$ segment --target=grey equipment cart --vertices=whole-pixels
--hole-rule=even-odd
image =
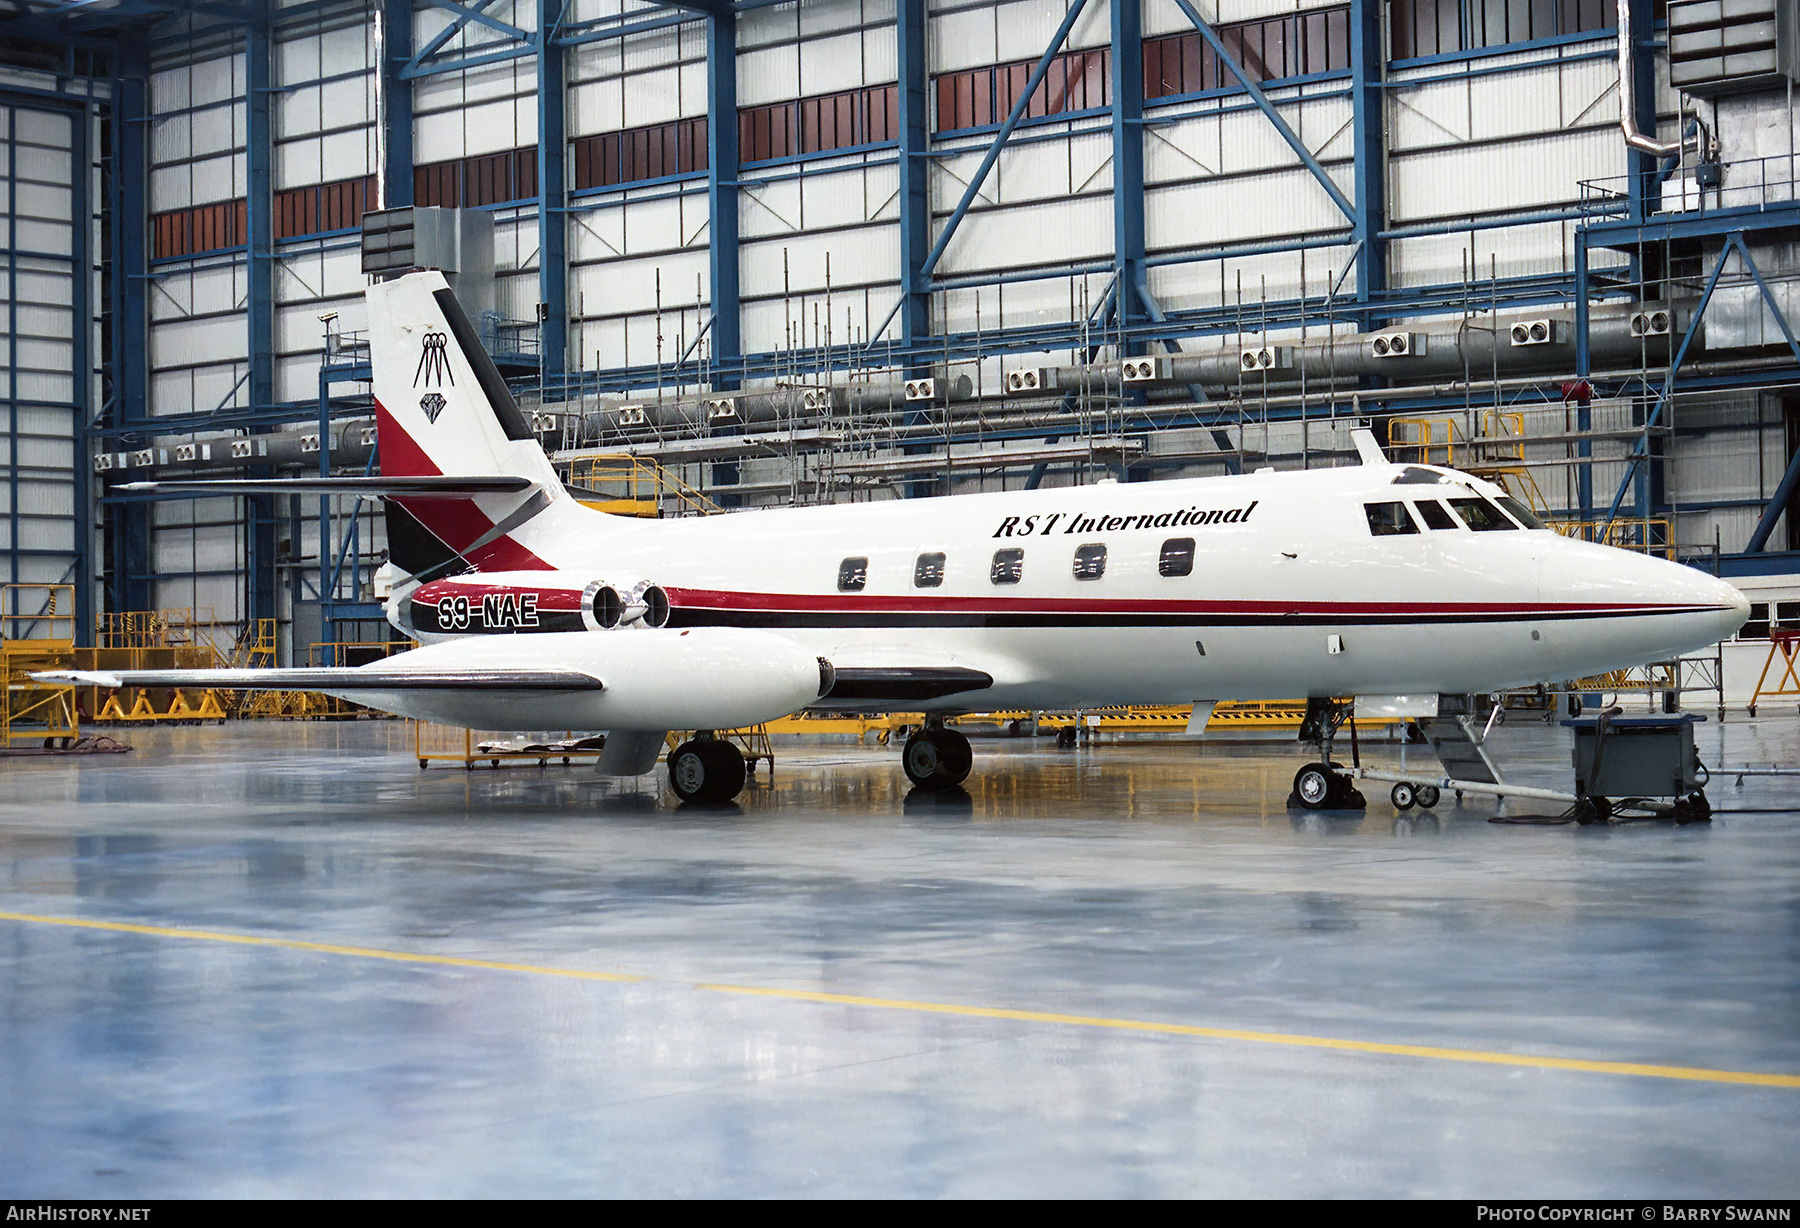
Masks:
[[[1707,718],[1693,714],[1630,716],[1603,714],[1561,721],[1573,732],[1572,756],[1577,797],[1576,818],[1582,824],[1608,820],[1618,799],[1674,798],[1667,811],[1681,823],[1710,819],[1711,808],[1702,790],[1709,775],[1696,754],[1694,725]]]

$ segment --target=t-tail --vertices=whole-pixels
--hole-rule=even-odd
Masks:
[[[464,571],[531,571],[557,568],[557,542],[569,540],[572,521],[598,515],[575,502],[565,490],[500,373],[441,273],[426,271],[370,286],[368,294],[370,348],[382,478],[435,480],[441,487],[427,494],[394,493],[387,500],[389,555],[399,585],[410,589],[441,576]],[[493,489],[482,484],[506,481],[512,489]],[[456,488],[459,478],[476,484],[464,492]]]

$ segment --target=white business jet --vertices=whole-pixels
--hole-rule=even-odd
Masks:
[[[1696,651],[1736,631],[1749,611],[1738,589],[1683,565],[1557,536],[1497,486],[1449,469],[1388,463],[1365,431],[1359,467],[771,510],[653,522],[589,510],[568,494],[440,273],[422,271],[370,287],[367,301],[382,476],[368,478],[163,482],[138,489],[199,493],[363,493],[388,500],[391,562],[406,574],[387,603],[388,618],[423,646],[359,668],[258,670],[104,671],[39,675],[81,685],[318,690],[399,715],[486,729],[606,731],[601,773],[632,776],[653,771],[668,730],[700,730],[667,757],[672,788],[684,802],[728,802],[746,780],[742,755],[709,731],[749,727],[805,709],[925,712],[901,757],[907,777],[926,790],[954,789],[971,771],[970,743],[943,718],[974,711],[1078,708],[1281,698],[1355,696],[1362,711],[1433,716],[1440,694],[1465,695],[1589,675]]]

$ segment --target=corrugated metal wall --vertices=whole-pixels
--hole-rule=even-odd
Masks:
[[[91,256],[97,225],[87,203],[96,199],[93,164],[76,153],[93,147],[91,120],[79,112],[0,100],[0,429],[7,479],[0,487],[0,583],[74,583],[79,562],[80,490],[76,444],[93,392],[94,319],[77,317],[76,305],[95,302],[96,275]]]

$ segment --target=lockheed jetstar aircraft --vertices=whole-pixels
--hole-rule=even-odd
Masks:
[[[388,618],[422,647],[357,668],[82,672],[40,676],[84,685],[318,690],[398,715],[485,729],[606,731],[601,773],[636,776],[653,770],[668,730],[700,730],[667,757],[671,787],[684,802],[727,802],[746,780],[739,751],[709,732],[751,726],[806,709],[925,712],[901,754],[906,776],[925,790],[953,789],[971,772],[971,746],[943,718],[976,711],[1345,696],[1396,715],[1435,715],[1439,694],[1465,695],[1587,675],[1691,652],[1728,636],[1747,619],[1747,600],[1732,586],[1681,565],[1555,535],[1495,485],[1446,468],[1388,463],[1365,431],[1360,467],[768,510],[654,522],[586,509],[566,491],[440,273],[419,271],[367,290],[380,477],[142,483],[137,489],[198,493],[359,493],[387,499],[391,564],[406,573],[387,603]],[[1343,794],[1302,789],[1309,806]]]

